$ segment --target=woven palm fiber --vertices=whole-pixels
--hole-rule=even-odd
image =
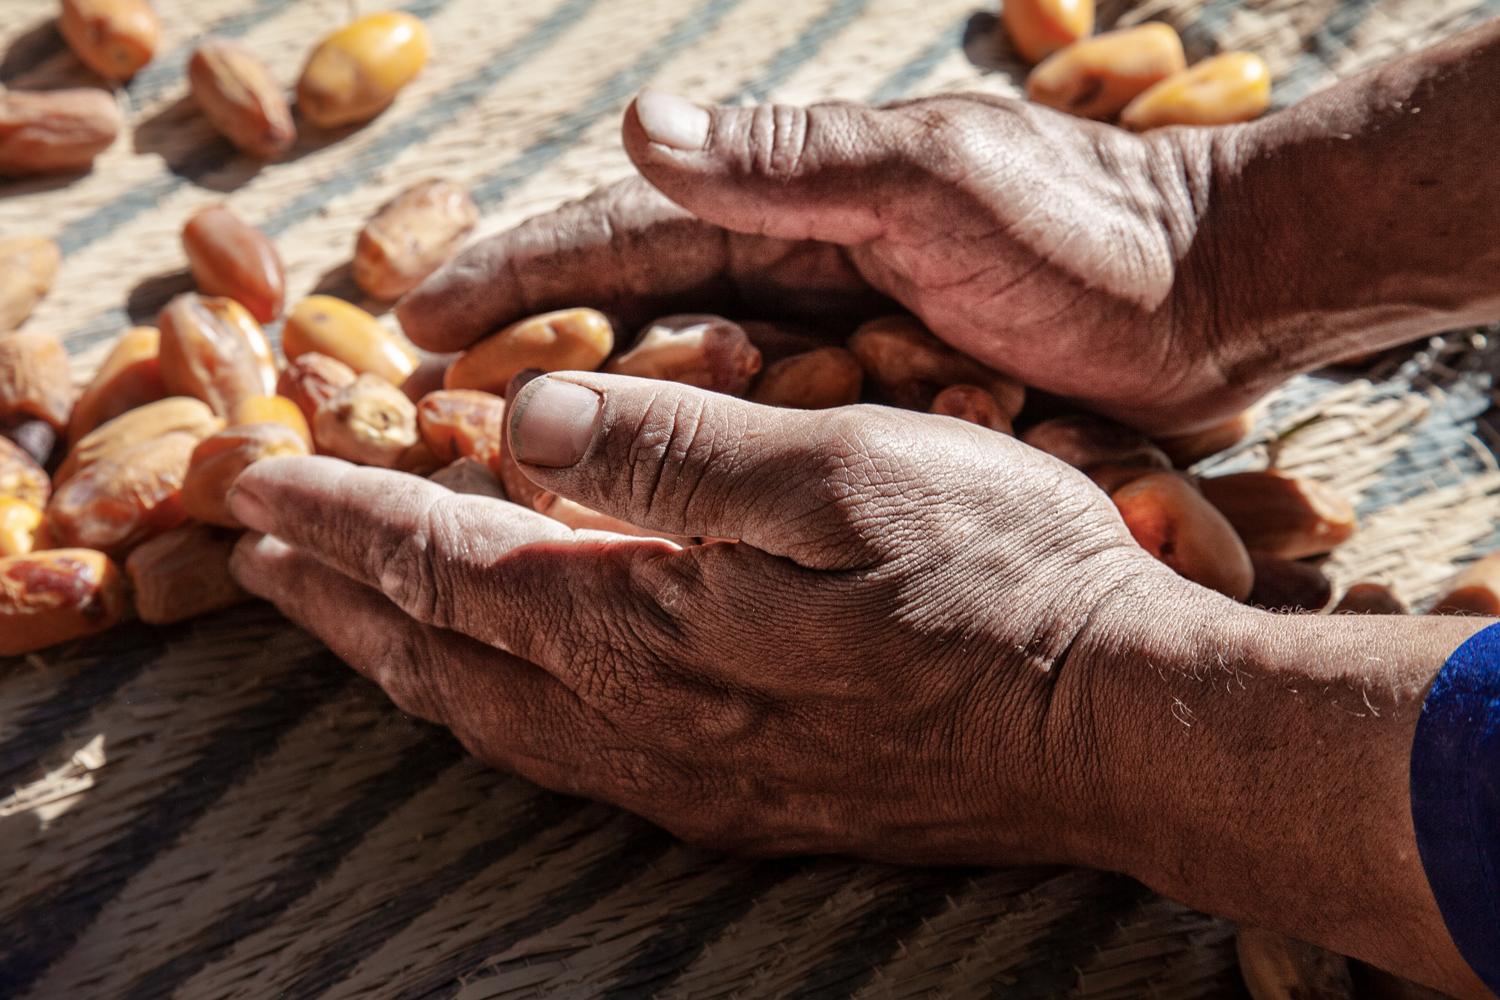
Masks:
[[[255,605],[173,628],[126,626],[103,638],[0,664],[0,996],[37,998],[496,997],[1213,997],[1239,994],[1231,925],[1161,898],[1123,877],[1069,869],[913,870],[828,859],[752,862],[692,850],[623,812],[554,795],[472,763],[445,733],[405,718],[307,636]],[[30,322],[64,336],[83,377],[115,334],[188,287],[177,233],[191,211],[222,198],[278,240],[293,300],[318,286],[352,294],[345,263],[365,216],[413,178],[439,174],[471,184],[492,232],[628,172],[615,138],[623,106],[646,83],[714,100],[888,99],[960,88],[1015,95],[1022,69],[993,39],[994,15],[971,0],[411,0],[434,36],[434,61],[384,116],[331,142],[303,143],[286,162],[263,168],[231,153],[184,100],[183,64],[195,38],[208,32],[243,39],[289,82],[312,41],[351,11],[344,0],[157,0],[166,33],[160,57],[120,94],[132,129],[81,179],[0,184],[0,233],[45,232],[67,256],[57,287]],[[1377,578],[1418,603],[1432,596],[1456,563],[1496,546],[1500,475],[1488,444],[1489,360],[1482,332],[1463,332],[1397,353],[1364,372],[1300,377],[1264,405],[1253,439],[1207,465],[1227,470],[1270,463],[1334,483],[1358,500],[1365,527],[1329,564],[1338,583]],[[1103,25],[1163,18],[1181,29],[1194,58],[1228,47],[1258,50],[1273,65],[1281,104],[1500,11],[1500,0],[1104,0]],[[54,0],[0,0],[0,81],[23,88],[89,82],[53,29]]]

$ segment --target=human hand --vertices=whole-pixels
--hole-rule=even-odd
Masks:
[[[938,97],[877,109],[852,104],[703,109],[650,91],[638,98],[624,120],[624,144],[641,174],[478,244],[409,295],[397,308],[405,331],[424,348],[453,351],[526,314],[573,305],[595,305],[634,323],[686,308],[840,321],[890,310],[895,298],[951,344],[1026,383],[1157,433],[1192,430],[1238,412],[1275,381],[1237,378],[1229,385],[1219,359],[1226,306],[1217,297],[1223,238],[1206,224],[1223,130],[1172,130],[1143,137],[1031,104],[981,96]]]
[[[504,501],[458,495],[421,479],[320,458],[260,461],[239,479],[232,502],[237,516],[259,533],[241,544],[234,567],[239,580],[325,640],[340,657],[383,686],[401,708],[450,727],[476,756],[553,788],[615,802],[693,841],[760,853],[836,851],[896,860],[1103,862],[1123,788],[1101,788],[1097,763],[1110,739],[1094,710],[1112,681],[1101,655],[1137,629],[1140,594],[1183,611],[1218,598],[1178,579],[1135,546],[1107,499],[1076,471],[1011,439],[949,419],[865,406],[815,413],[773,409],[672,384],[576,372],[533,380],[514,400],[510,446],[538,485],[605,512],[668,533],[741,539],[697,546],[576,531]]]

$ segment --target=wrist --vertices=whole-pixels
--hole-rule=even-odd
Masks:
[[[1195,598],[1164,591],[1164,598],[1138,597],[1129,605],[1133,620],[1181,623],[1173,631],[1116,628],[1111,654],[1097,664],[1098,690],[1089,698],[1098,715],[1102,787],[1115,790],[1104,811],[1112,823],[1095,864],[1126,872],[1169,896],[1214,913],[1278,929],[1463,994],[1476,984],[1448,937],[1417,856],[1408,795],[1411,740],[1426,688],[1448,654],[1484,623],[1475,620],[1271,615],[1201,593]]]
[[[1500,320],[1500,204],[1492,196],[1500,175],[1494,156],[1494,118],[1479,113],[1500,83],[1500,20],[1352,79],[1284,111],[1253,123],[1207,131],[1212,192],[1199,223],[1219,331],[1213,342],[1228,382],[1270,383],[1355,353],[1385,348],[1440,331]]]

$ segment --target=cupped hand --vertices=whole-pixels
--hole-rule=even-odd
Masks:
[[[1238,412],[1268,386],[1226,374],[1219,275],[1225,242],[1210,203],[1228,134],[1216,129],[1170,130],[1144,137],[1026,103],[981,96],[943,96],[878,109],[852,104],[704,109],[670,95],[645,92],[632,106],[624,122],[624,144],[641,175],[477,244],[409,295],[397,308],[404,329],[423,348],[453,351],[528,313],[575,305],[597,305],[634,323],[684,308],[844,322],[890,309],[893,298],[955,346],[1029,384],[1154,432],[1188,431]]]
[[[544,488],[656,531],[734,540],[692,545],[574,530],[506,501],[460,495],[422,479],[319,457],[263,460],[235,485],[232,508],[252,530],[235,555],[237,578],[316,634],[407,711],[450,727],[476,756],[556,789],[612,801],[692,841],[757,853],[840,851],[884,859],[1104,863],[1111,818],[1131,791],[1100,779],[1118,715],[1111,709],[1109,655],[1141,623],[1216,599],[1180,580],[1134,545],[1107,498],[1077,472],[1013,439],[946,418],[864,406],[814,413],[774,409],[669,383],[570,372],[535,379],[513,404],[509,444],[527,474]]]

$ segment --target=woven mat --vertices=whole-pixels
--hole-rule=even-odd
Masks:
[[[130,626],[101,639],[0,667],[0,997],[527,997],[531,996],[1186,997],[1237,995],[1231,926],[1160,898],[1123,877],[1065,869],[911,870],[824,859],[755,863],[702,854],[611,808],[558,797],[471,763],[447,735],[403,717],[311,640],[257,605],[169,630]],[[177,232],[191,210],[223,197],[279,240],[294,300],[316,287],[351,292],[344,263],[366,215],[412,177],[438,174],[471,183],[493,231],[628,171],[615,137],[624,103],[648,81],[707,99],[890,98],[959,88],[1014,94],[1020,69],[991,43],[993,16],[970,0],[414,0],[404,7],[426,18],[435,38],[435,61],[386,116],[330,144],[300,146],[288,161],[262,170],[227,151],[183,101],[182,63],[199,33],[242,37],[290,81],[310,42],[349,11],[344,0],[157,0],[167,29],[163,55],[122,93],[134,129],[82,180],[0,185],[0,232],[49,232],[67,255],[60,284],[32,322],[64,334],[84,373],[112,336],[186,287]],[[1265,406],[1255,439],[1216,463],[1226,468],[1271,462],[1334,482],[1358,497],[1366,527],[1330,566],[1339,582],[1381,578],[1420,603],[1461,559],[1498,544],[1500,472],[1483,438],[1490,379],[1483,335],[1470,332],[1399,354],[1361,375],[1299,378]],[[1348,73],[1500,11],[1500,0],[1102,0],[1102,23],[1165,19],[1180,27],[1195,58],[1221,47],[1250,47],[1270,59],[1285,103]],[[85,82],[50,25],[55,0],[0,0],[0,81],[22,87]]]

